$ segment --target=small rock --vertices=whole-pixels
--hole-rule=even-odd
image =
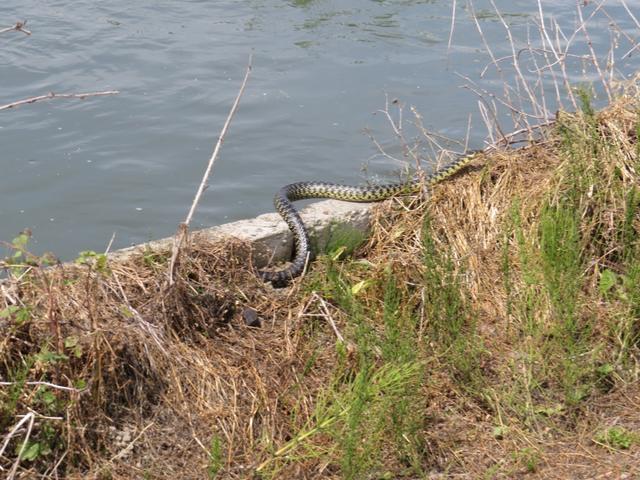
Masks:
[[[254,327],[258,328],[261,327],[261,322],[255,309],[248,307],[243,310],[243,317],[246,325],[250,327]]]

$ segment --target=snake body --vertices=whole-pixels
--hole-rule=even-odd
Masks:
[[[303,199],[322,198],[328,198],[360,203],[377,202],[399,195],[406,195],[418,192],[422,187],[423,182],[419,177],[410,181],[369,186],[356,186],[319,182],[298,182],[284,186],[275,194],[274,203],[276,209],[292,231],[294,237],[295,255],[290,265],[284,269],[277,271],[258,271],[260,277],[267,282],[271,282],[274,287],[284,287],[294,278],[299,276],[303,271],[311,253],[308,233],[300,216],[292,202]],[[424,182],[427,186],[431,186],[453,175],[470,163],[476,157],[478,152],[474,151],[460,156],[446,166],[427,175]]]

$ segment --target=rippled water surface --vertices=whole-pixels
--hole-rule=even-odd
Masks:
[[[451,2],[397,0],[217,1],[2,1],[0,25],[7,26],[26,18],[31,37],[15,32],[0,34],[0,104],[53,91],[57,93],[118,89],[120,95],[79,101],[59,99],[0,112],[0,240],[9,240],[25,227],[33,230],[35,251],[50,250],[67,259],[86,249],[103,250],[115,231],[114,248],[170,235],[185,216],[213,146],[239,86],[249,54],[253,53],[253,72],[194,223],[198,228],[272,211],[271,196],[283,184],[305,179],[362,182],[364,164],[374,175],[388,175],[400,166],[379,153],[364,129],[369,128],[390,153],[399,151],[393,133],[377,110],[384,106],[385,94],[417,107],[428,127],[457,138],[465,137],[469,113],[477,111],[477,97],[462,87],[462,74],[477,80],[488,59],[465,2],[458,2],[452,48],[447,48],[451,18]],[[515,32],[525,42],[527,27],[537,22],[537,2],[520,0],[496,2]],[[476,2],[475,7],[489,43],[498,57],[511,51],[504,30],[488,2]],[[543,2],[545,11],[572,31],[576,21],[576,2]],[[590,30],[598,55],[605,55],[613,39],[604,19]],[[622,7],[612,2],[609,12],[636,37],[635,27]],[[483,124],[475,118],[471,133],[471,145],[480,146],[485,134]],[[617,67],[626,72],[634,71],[635,54],[628,55]],[[480,83],[488,88],[497,84],[490,74]],[[640,19],[637,1],[626,2]],[[575,81],[585,80],[581,71],[576,70]],[[593,4],[584,8],[585,16],[594,10]]]

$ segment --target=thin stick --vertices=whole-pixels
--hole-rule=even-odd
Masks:
[[[324,318],[328,321],[334,332],[336,336],[341,343],[344,343],[345,341],[344,337],[343,337],[333,319],[325,301],[322,297],[315,292],[313,292],[313,298],[314,296],[319,303],[324,313]]]
[[[86,388],[80,389],[72,387],[68,387],[47,382],[43,381],[29,381],[22,383],[25,385],[29,385],[34,386],[34,385],[51,387],[50,388],[73,392],[80,393],[86,390]],[[20,382],[11,382],[1,381],[0,386],[10,386],[16,384]]]
[[[370,129],[365,129],[364,134],[368,136],[374,144],[380,153],[380,154],[389,159],[396,162],[402,163],[403,161],[387,153],[384,149],[376,139]],[[372,158],[376,155],[373,155],[373,156],[369,158]]]
[[[410,108],[413,114],[415,119],[414,124],[418,129],[423,136],[429,143],[431,145],[435,145],[438,150],[444,150],[443,146],[438,142],[437,138],[444,138],[436,134],[433,134],[424,126],[423,117],[413,105]],[[448,141],[450,139],[446,138],[444,139]]]
[[[447,49],[447,57],[449,54],[450,50],[453,36],[454,32],[456,9],[456,0],[453,0],[452,5],[452,10],[450,31],[448,40]]]
[[[114,231],[111,237],[110,241],[109,241],[104,253],[106,256],[110,251],[116,236],[116,231]]]
[[[119,294],[126,305],[129,311],[138,322],[142,329],[151,335],[151,336],[158,346],[161,351],[166,355],[167,353],[161,341],[162,331],[156,326],[146,321],[142,316],[130,303],[116,273],[114,271],[113,276],[119,289],[119,293],[112,285],[106,285],[117,295]]]
[[[553,44],[550,40],[550,46],[556,55],[557,61],[558,59],[566,94],[569,96],[574,111],[578,111],[578,105],[571,86],[569,82],[569,77],[566,68],[566,53],[570,49],[570,44],[568,41],[565,43],[566,47],[565,52],[562,53],[559,35],[564,35],[559,25],[555,19],[551,19],[555,33],[556,48],[554,50]],[[559,54],[555,52],[561,52]]]
[[[12,31],[19,31],[29,36],[32,32],[24,28],[27,22],[26,20],[21,22],[20,21],[16,22],[16,24],[10,27],[0,29],[0,34]]]
[[[474,8],[472,0],[468,0],[468,6],[471,16],[474,21],[477,30],[481,38],[486,51],[490,57],[493,63],[500,78],[504,87],[504,98],[508,103],[512,103],[511,97],[509,92],[508,83],[505,78],[504,73],[499,63],[490,47],[482,29]],[[513,113],[511,118],[514,118]]]
[[[554,125],[557,121],[554,119],[549,120],[549,121],[516,130],[504,135],[502,139],[498,142],[493,142],[488,144],[483,150],[486,153],[497,150],[502,146],[506,146],[505,147],[514,143],[519,143],[523,141],[515,141],[514,138],[525,133],[529,133],[531,135],[534,131],[538,130],[542,130],[547,127]]]
[[[564,109],[560,92],[560,89],[555,70],[554,70],[551,59],[549,57],[549,51],[546,50],[547,41],[550,41],[546,30],[544,18],[541,7],[540,0],[538,0],[539,12],[540,17],[539,30],[540,37],[543,48],[541,50],[546,62],[546,68],[548,68],[551,74],[556,95],[556,101],[557,105],[560,109]],[[551,50],[558,59],[556,52],[553,49],[553,45],[551,43]]]
[[[398,110],[398,121],[396,122],[393,118],[389,110],[389,105],[388,94],[385,92],[385,106],[384,110],[379,110],[375,113],[382,113],[386,118],[400,142],[401,147],[405,156],[413,158],[417,165],[419,165],[419,159],[410,146],[402,130],[402,123],[403,105],[396,100],[390,102],[393,104],[397,104]]]
[[[501,74],[502,70],[498,63],[495,56],[492,51],[481,27],[474,9],[473,2],[469,1],[468,5],[471,15],[471,17],[474,21],[477,30],[485,47],[485,51],[487,52],[496,68],[497,72]]]
[[[108,91],[93,92],[69,94],[58,94],[51,92],[45,95],[42,95],[21,100],[0,106],[0,111],[13,108],[21,105],[28,104],[43,100],[49,100],[55,98],[76,98],[83,99],[89,97],[112,95],[120,94],[120,92],[116,90],[110,90]]]
[[[482,97],[478,102],[478,106],[481,116],[481,117],[485,124],[487,132],[492,144],[497,143],[493,134],[494,130],[497,130],[495,126],[489,117],[487,110],[483,102]]]
[[[468,118],[467,127],[464,144],[464,148],[463,151],[467,153],[468,150],[470,135],[472,120],[472,115],[473,114],[469,113]]]
[[[173,285],[174,281],[173,276],[179,251],[188,232],[188,228],[204,190],[207,186],[207,182],[212,170],[225,136],[230,125],[232,119],[235,114],[244,91],[252,68],[252,54],[250,54],[246,72],[239,91],[224,124],[199,186],[190,209],[184,222],[179,227],[174,241],[169,271],[169,285]]]
[[[540,67],[539,67],[537,59],[531,43],[530,29],[527,25],[527,50],[534,65],[536,74],[537,74],[537,79],[533,87],[534,93],[538,87],[543,111],[546,117],[548,111],[547,106],[543,77],[543,73]]]
[[[507,34],[512,51],[513,61],[513,66],[517,74],[516,78],[519,80],[528,96],[532,107],[535,113],[540,112],[542,107],[539,104],[535,96],[530,89],[527,81],[520,68],[515,46],[515,42],[512,35],[510,26],[505,20],[495,3],[494,0],[489,0],[494,9]],[[546,118],[548,112],[542,111],[542,116]]]
[[[28,422],[27,432],[14,462],[8,476],[6,478],[10,480],[14,478],[20,463],[21,457],[26,447],[28,441],[30,437],[34,422],[35,415],[30,411],[14,426],[7,436],[0,450],[0,457],[3,454],[10,440],[18,431],[24,423]]]
[[[7,435],[3,443],[2,447],[0,447],[0,458],[4,452],[12,437],[13,437],[23,424],[32,419],[34,415],[31,413],[26,414],[12,429]]]
[[[611,31],[615,31],[626,38],[630,45],[632,45],[632,48],[619,58],[620,60],[624,60],[640,46],[633,37],[626,32],[625,29],[621,28],[613,17],[609,14],[607,10],[603,8],[602,13],[608,18]],[[640,29],[640,25],[636,17],[627,10],[635,24],[637,29]],[[621,4],[626,5],[623,0]],[[614,43],[612,39],[612,45]]]
[[[509,103],[505,99],[498,97],[487,90],[479,87],[470,77],[457,73],[455,74],[469,83],[465,85],[461,88],[466,88],[474,93],[478,96],[484,98],[485,96],[498,102],[508,109],[511,113],[522,117],[531,118],[539,120],[546,120],[547,117],[535,114],[528,114],[517,107]],[[505,98],[510,99],[510,95],[506,95]]]
[[[629,8],[625,0],[621,0],[621,3],[628,14],[639,29],[640,27],[640,23],[638,20]]]
[[[602,84],[607,95],[608,101],[610,104],[612,101],[612,95],[608,84],[602,71],[596,54],[593,47],[592,41],[586,27],[586,23],[583,17],[582,10],[579,3],[577,3],[576,6],[577,11],[581,24],[580,28],[584,34],[591,57],[593,63],[600,78]]]
[[[560,57],[558,53],[554,48],[553,42],[547,32],[545,22],[541,1],[537,0],[539,19],[540,21],[539,26],[539,30],[541,34],[543,48],[548,44],[557,62],[560,63],[561,61]],[[560,96],[559,92],[556,92],[558,101],[560,100]],[[550,65],[552,64],[547,59],[547,64]],[[546,58],[546,51],[545,56]]]

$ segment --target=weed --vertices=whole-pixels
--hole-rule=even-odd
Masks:
[[[430,319],[429,334],[435,341],[442,354],[453,369],[463,388],[479,389],[482,383],[482,375],[479,368],[481,355],[483,350],[480,340],[475,331],[475,321],[464,301],[464,292],[459,279],[460,273],[455,271],[454,264],[451,258],[437,249],[432,235],[429,218],[425,217],[422,229],[422,240],[424,272],[423,282],[425,315]]]
[[[207,468],[207,474],[209,479],[212,480],[216,478],[222,469],[224,464],[222,442],[219,436],[214,434],[211,439],[210,443],[209,452],[209,464]]]
[[[618,426],[614,426],[599,432],[595,437],[596,442],[606,445],[612,448],[625,450],[630,448],[632,444],[637,443],[640,439],[640,435],[623,427]]]
[[[532,448],[528,447],[520,450],[514,453],[514,459],[529,473],[534,473],[538,470],[540,461],[540,456],[538,452]]]
[[[328,229],[329,233],[324,246],[320,251],[328,254],[337,259],[337,257],[343,258],[351,255],[363,244],[366,239],[365,234],[360,230],[345,224],[337,224]]]
[[[375,221],[371,240],[363,247],[355,236],[337,234],[299,286],[282,293],[260,284],[229,248],[194,242],[178,266],[176,289],[166,291],[166,252],[148,249],[127,260],[108,262],[95,252],[82,252],[76,264],[48,269],[26,250],[28,235],[17,237],[12,261],[3,263],[11,282],[2,292],[0,351],[0,426],[5,430],[16,424],[15,417],[30,411],[39,413],[21,459],[25,474],[35,476],[60,461],[60,476],[88,475],[118,478],[130,472],[124,462],[100,463],[113,457],[107,426],[134,421],[150,412],[167,424],[150,426],[136,448],[150,447],[141,457],[140,475],[174,463],[176,454],[159,456],[169,441],[191,467],[186,476],[258,475],[269,479],[319,475],[341,478],[424,478],[431,473],[508,479],[527,472],[545,475],[563,461],[556,451],[585,445],[579,435],[622,386],[632,395],[637,393],[640,299],[639,221],[637,183],[637,140],[625,137],[640,129],[635,105],[625,104],[608,117],[585,103],[581,113],[563,115],[549,143],[495,156],[488,162],[481,183],[473,173],[435,186],[430,200],[412,199],[411,208],[390,208]],[[622,424],[587,438],[613,449],[633,448],[638,436]],[[260,329],[243,329],[237,305],[253,306],[264,320]],[[186,418],[194,437],[211,439],[207,451],[180,447]],[[3,468],[9,468],[25,438],[16,436],[0,460]],[[621,420],[637,412],[620,400],[615,405]],[[194,305],[194,294],[211,296],[211,305]],[[232,312],[223,323],[217,299]],[[354,249],[367,255],[366,260],[352,257]],[[210,435],[213,414],[219,434]],[[45,419],[64,416],[66,422]]]

